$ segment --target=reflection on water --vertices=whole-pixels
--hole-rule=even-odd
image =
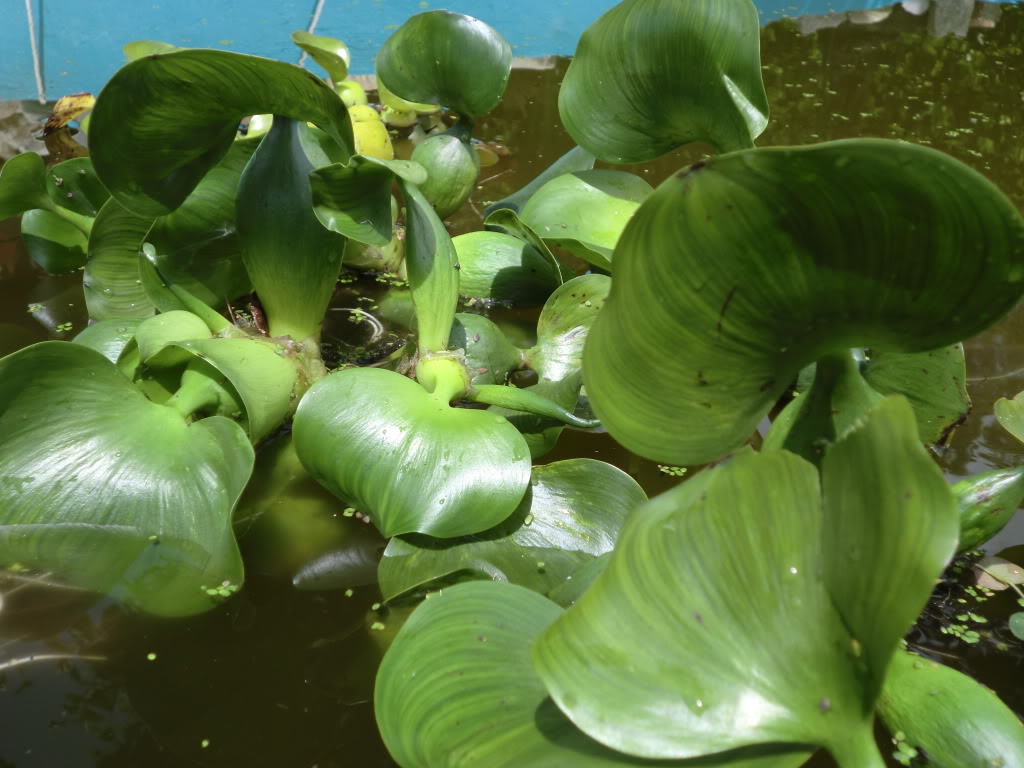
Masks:
[[[245,589],[216,612],[186,621],[154,621],[127,615],[109,602],[78,593],[30,586],[9,594],[0,611],[0,662],[42,654],[82,654],[106,661],[38,661],[0,670],[0,768],[116,768],[202,766],[289,768],[392,765],[375,735],[371,699],[375,663],[393,620],[383,632],[369,628],[382,617],[369,609],[378,598],[375,587],[355,587],[350,598],[343,591],[298,592],[276,562],[261,565],[265,542],[254,535],[242,543],[253,565]],[[1020,130],[1024,63],[1024,7],[957,0],[908,0],[897,5],[825,0],[790,4],[813,15],[764,27],[762,57],[773,120],[760,145],[800,144],[854,136],[876,136],[920,142],[949,153],[984,173],[1024,208],[1024,145]],[[482,208],[518,188],[572,146],[559,123],[556,97],[567,62],[555,59],[547,68],[516,70],[503,105],[479,125],[480,138],[506,143],[514,153],[484,171],[471,203],[452,222],[457,232],[479,227]],[[975,411],[940,459],[953,476],[1019,463],[1024,447],[1000,429],[991,415],[993,401],[1024,389],[1024,312],[1018,310],[997,327],[966,345]],[[0,226],[0,354],[46,338],[71,338],[86,322],[79,277],[42,277],[26,259],[13,221]],[[653,495],[675,482],[650,463],[636,459],[607,438],[566,431],[552,459],[583,456],[607,459],[633,474]],[[979,646],[965,660],[970,670],[1024,713],[1024,691],[1006,682],[1015,679],[1006,656]],[[314,489],[302,489],[302,511],[327,541],[349,537],[344,526],[361,524],[339,516],[342,505]],[[703,147],[692,147],[635,170],[654,184],[703,154]],[[994,541],[993,551],[1024,542],[1024,518]],[[993,618],[1009,609],[1002,596],[994,602]],[[374,547],[364,530],[356,538]]]

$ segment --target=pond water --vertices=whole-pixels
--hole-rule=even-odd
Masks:
[[[383,648],[399,622],[399,614],[371,610],[380,597],[373,584],[322,591],[296,590],[290,575],[311,557],[347,541],[372,554],[381,543],[365,524],[339,514],[343,505],[306,478],[291,481],[283,498],[260,496],[259,482],[243,503],[242,542],[249,568],[245,589],[214,612],[188,620],[157,621],[128,614],[107,600],[12,578],[0,584],[0,765],[4,768],[178,768],[188,766],[300,768],[382,767],[392,765],[377,737],[372,708],[373,676]],[[976,3],[964,37],[934,37],[934,21],[909,3],[865,14],[820,16],[770,23],[762,31],[764,75],[773,118],[759,145],[795,144],[858,136],[900,138],[940,148],[982,172],[1024,208],[1024,143],[1021,131],[1024,90],[1024,6]],[[482,207],[518,188],[572,146],[557,117],[557,89],[568,62],[556,58],[535,69],[515,70],[503,104],[478,126],[478,137],[509,146],[510,154],[483,172],[473,200],[451,221],[453,232],[479,228]],[[938,459],[951,477],[1018,464],[1024,448],[998,426],[991,414],[994,400],[1024,390],[1024,309],[1018,308],[998,326],[966,344],[974,411]],[[70,338],[87,323],[79,276],[47,277],[32,267],[18,241],[16,221],[0,224],[0,355],[41,339]],[[1024,715],[1024,688],[1016,684],[1023,655],[1019,642],[1002,651],[988,640],[971,646],[936,631],[915,638],[995,689],[1019,713]],[[606,460],[633,474],[652,496],[677,481],[615,445],[611,438],[566,431],[549,461],[581,455]],[[704,154],[702,147],[692,147],[635,170],[654,184]],[[1024,557],[1024,517],[1020,516],[986,548],[1020,562]],[[262,453],[255,477],[291,477],[278,443]],[[1004,593],[983,607],[993,626],[1004,621],[1014,602]],[[318,549],[312,550],[296,534],[301,528],[317,530]],[[535,314],[504,318],[527,332]],[[268,540],[290,543],[284,549],[267,547]]]

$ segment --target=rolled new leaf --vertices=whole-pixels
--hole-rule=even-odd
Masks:
[[[748,148],[768,124],[768,105],[761,77],[758,12],[751,0],[687,0],[624,0],[605,13],[583,33],[559,91],[559,109],[564,126],[579,145],[602,160],[615,163],[646,162],[686,144],[702,140],[721,153]]]
[[[937,768],[961,768],[967,766],[1005,766],[1024,765],[1024,729],[1018,717],[996,694],[968,676],[930,660],[907,652],[897,652],[890,667],[878,708],[883,720],[892,733],[901,733],[907,745],[926,751],[928,765]]]
[[[998,469],[972,476],[959,481],[951,487],[956,497],[960,514],[960,537],[957,552],[970,551],[985,543],[1005,527],[1014,516],[1024,500],[1024,467]]]
[[[207,172],[223,157],[235,138],[240,120],[249,115],[269,113],[315,123],[333,138],[344,161],[353,152],[352,128],[344,105],[329,85],[309,72],[282,62],[218,50],[183,50],[143,57],[119,69],[100,93],[91,119],[90,150],[94,167],[103,184],[123,206],[141,216],[164,216],[179,206]]]
[[[267,315],[271,336],[289,336],[297,341],[319,336],[321,321],[333,294],[345,247],[345,239],[323,227],[314,212],[309,179],[311,171],[330,162],[326,154],[311,137],[305,122],[277,117],[238,182],[237,221],[245,266]]]
[[[394,94],[407,101],[445,106],[469,118],[480,117],[491,111],[502,98],[510,73],[512,56],[509,44],[498,32],[485,23],[472,17],[444,10],[434,10],[412,16],[388,38],[376,56],[377,78]]]
[[[1014,305],[1024,290],[1024,217],[989,181],[952,158],[924,147],[866,138],[797,148],[776,148],[738,152],[695,165],[667,180],[637,211],[615,249],[615,285],[590,334],[585,356],[585,385],[596,414],[618,442],[649,459],[689,466],[715,459],[742,445],[804,365],[823,356],[861,345],[878,352],[919,352],[948,346],[991,325]]]
[[[151,403],[98,352],[78,344],[45,341],[0,360],[0,460],[10,481],[0,485],[0,565],[25,567],[74,586],[107,593],[142,611],[167,616],[189,615],[213,608],[218,600],[213,587],[237,589],[243,578],[243,566],[231,528],[231,513],[248,479],[253,465],[253,451],[240,426],[220,416],[189,424],[173,409]]]

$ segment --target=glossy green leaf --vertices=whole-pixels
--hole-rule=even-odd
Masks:
[[[0,561],[6,568],[16,563],[78,587],[106,592],[138,609],[170,617],[197,613],[213,607],[218,601],[204,590],[228,582],[237,588],[243,577],[242,563],[231,529],[231,512],[250,475],[254,452],[240,427],[216,416],[190,425],[176,411],[151,403],[98,352],[78,344],[45,341],[0,360],[0,464],[5,468],[0,490]]]
[[[1016,395],[1013,399],[1001,398],[994,404],[994,413],[1001,426],[1017,439],[1024,442],[1024,391]]]
[[[420,164],[426,170],[427,178],[420,186],[420,190],[433,207],[441,219],[446,218],[457,211],[469,199],[477,180],[480,166],[478,154],[468,143],[448,134],[431,137],[418,144],[412,153],[411,160]]]
[[[607,566],[613,553],[609,552],[592,559],[585,561],[560,584],[548,592],[548,598],[565,608],[569,607],[577,602]]]
[[[510,74],[512,55],[508,42],[495,30],[480,20],[461,14],[443,10],[433,10],[412,16],[388,38],[376,56],[376,76],[391,92],[408,101],[446,106],[467,117],[476,118],[490,112],[501,100]]]
[[[452,350],[464,350],[466,357],[465,364],[471,378],[471,384],[504,384],[510,372],[521,366],[522,350],[512,344],[492,321],[479,315],[466,313],[456,313],[447,347]]]
[[[562,264],[558,258],[553,255],[541,237],[522,221],[518,214],[509,209],[499,209],[488,215],[483,223],[488,230],[501,232],[516,238],[529,245],[547,261],[553,271],[558,273],[560,282],[570,279],[572,275],[569,269]]]
[[[683,4],[673,0],[623,0],[585,29],[559,91],[559,109],[563,123],[576,142],[600,159],[615,163],[643,163],[693,141],[703,141],[722,153],[751,147],[768,123],[768,105],[761,77],[758,12],[750,0],[689,0]]]
[[[872,388],[884,395],[901,394],[907,397],[914,410],[922,440],[928,443],[942,442],[947,436],[950,430],[965,419],[971,408],[971,401],[966,389],[966,367],[962,344],[956,344],[928,352],[916,353],[883,352],[871,355],[863,369],[863,375]]]
[[[141,320],[133,317],[123,319],[111,319],[101,320],[87,327],[72,339],[73,343],[80,344],[100,353],[111,362],[116,364],[126,346],[131,342]]]
[[[34,262],[51,274],[62,274],[73,271],[85,265],[87,258],[88,240],[81,230],[55,213],[41,209],[33,209],[23,214],[21,222],[21,235],[26,250]]]
[[[387,370],[367,368],[338,371],[315,384],[302,399],[294,420],[295,449],[307,470],[331,491],[369,517],[386,537],[415,531],[444,538],[468,535],[489,529],[512,514],[523,497],[529,482],[530,456],[521,436],[504,418],[482,411],[454,408],[432,396],[413,380]]]
[[[340,83],[346,79],[351,56],[348,47],[341,41],[333,38],[322,36],[299,30],[291,33],[291,41],[309,55],[325,70],[334,83]]]
[[[507,301],[519,306],[531,306],[541,304],[561,282],[559,274],[552,268],[551,261],[526,242],[502,232],[478,231],[456,236],[453,240],[460,266],[460,296]]]
[[[804,366],[825,354],[857,346],[869,347],[876,353],[925,351],[950,345],[991,325],[1015,304],[1024,289],[1024,218],[990,182],[949,156],[919,146],[867,138],[794,148],[758,149],[715,158],[672,176],[640,207],[616,247],[614,288],[592,331],[586,354],[585,385],[596,413],[613,437],[633,452],[664,463],[691,465],[715,459],[742,445]]]
[[[960,516],[960,535],[958,551],[963,552],[975,549],[993,537],[1009,523],[1024,500],[1024,466],[1014,468],[993,470],[963,479],[953,485],[952,490],[957,500]]]
[[[420,354],[445,350],[458,301],[459,283],[459,272],[456,252],[452,240],[440,219],[416,185],[399,177],[398,182],[406,204],[407,227],[406,234],[406,266],[415,310]]]
[[[684,758],[753,744],[782,742],[823,745],[844,765],[882,766],[873,738],[873,704],[890,655],[927,600],[935,580],[954,550],[957,513],[941,474],[915,436],[912,412],[904,400],[891,397],[875,408],[867,420],[828,450],[823,473],[824,504],[815,467],[787,452],[745,453],[726,464],[699,474],[640,509],[628,520],[607,568],[578,602],[545,632],[534,647],[534,664],[556,702],[581,729],[607,745],[639,756]]]
[[[144,318],[154,314],[154,306],[146,292],[139,275],[139,256],[143,241],[152,225],[153,219],[139,217],[123,208],[114,198],[104,204],[93,225],[89,238],[89,259],[84,272],[83,287],[90,318],[94,320],[113,319]]]
[[[413,113],[414,118],[420,114],[433,114],[440,111],[440,106],[433,104],[427,104],[408,101],[397,96],[388,89],[382,82],[377,82],[377,88],[380,102],[386,109],[398,113]]]
[[[15,156],[6,161],[0,168],[0,220],[15,216],[33,208],[50,208],[45,182],[45,171],[43,159],[37,153],[27,152]]]
[[[140,40],[127,43],[121,48],[127,60],[131,61],[148,56],[172,52],[177,50],[181,50],[181,48],[165,42],[148,40]]]
[[[494,405],[488,408],[488,412],[503,416],[521,433],[527,444],[534,459],[542,458],[553,450],[563,430],[566,426],[563,421],[531,413]],[[573,412],[577,406],[582,379],[582,375],[578,374],[556,381],[542,380],[536,384],[526,387],[526,391],[541,396],[569,412]]]
[[[639,206],[653,191],[650,185],[640,177],[622,171],[608,170],[588,170],[564,174],[553,179],[535,191],[520,213],[522,220],[547,242],[566,249],[578,257],[605,270],[612,270],[611,258],[613,250],[624,228]]]
[[[177,342],[208,338],[212,335],[207,325],[201,318],[187,311],[176,310],[159,314],[141,321],[136,331],[134,340],[138,350],[140,362],[161,367],[170,367],[182,364],[189,359],[188,353],[171,350],[159,360],[154,359],[170,345]]]
[[[305,123],[278,116],[239,181],[237,215],[239,236],[244,249],[244,263],[266,312],[272,336],[288,336],[300,340],[319,335],[319,328],[334,290],[345,247],[345,239],[323,227],[313,212],[309,176],[312,170],[329,162],[327,156],[311,138]]]
[[[536,191],[548,182],[562,174],[593,169],[596,158],[581,147],[575,146],[559,158],[528,184],[516,192],[492,204],[485,209],[485,214],[489,215],[495,211],[504,208],[510,209],[518,213]]]
[[[475,577],[511,582],[543,594],[567,580],[580,565],[589,559],[611,551],[626,516],[648,498],[632,478],[613,466],[591,459],[572,459],[533,468],[529,490],[513,514],[492,529],[462,539],[438,539],[421,535],[392,538],[377,571],[383,597],[387,600],[440,578],[461,572],[471,572]]]
[[[346,156],[353,152],[352,128],[344,105],[329,85],[311,73],[283,62],[218,50],[183,50],[148,56],[127,64],[112,77],[100,94],[92,114],[90,152],[95,171],[109,191],[126,208],[139,215],[156,217],[171,212],[184,201],[203,177],[224,155],[233,143],[240,120],[249,115],[270,113],[313,122],[327,132]]]
[[[953,768],[1024,765],[1024,727],[1017,716],[994,693],[966,675],[927,659],[905,652],[894,655],[879,703],[879,710],[891,733],[904,733],[906,744],[926,751],[928,765],[937,768]]]
[[[81,216],[95,218],[105,202],[111,197],[96,175],[91,160],[85,156],[64,161],[49,168],[46,174],[47,193],[53,203],[58,206]]]
[[[379,669],[374,699],[377,723],[389,752],[402,768],[481,765],[490,768],[574,768],[669,765],[667,761],[647,761],[617,753],[584,735],[557,709],[530,664],[529,649],[534,640],[562,613],[558,606],[542,596],[513,584],[479,582],[458,585],[430,597],[415,610],[398,633]],[[685,764],[689,766],[731,766],[735,768],[796,768],[808,757],[809,750],[778,748],[756,756],[749,751]]]
[[[393,235],[393,210],[391,190],[396,173],[415,185],[426,181],[426,171],[414,161],[387,161],[370,157],[356,156],[347,166],[337,163],[316,169],[310,175],[313,209],[322,225],[332,231],[366,244],[383,247],[391,242]]]

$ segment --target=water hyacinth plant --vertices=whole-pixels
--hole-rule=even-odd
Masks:
[[[249,527],[300,589],[342,589],[376,580],[386,601],[418,604],[392,642],[376,677],[375,716],[388,751],[401,767],[663,765],[796,767],[826,749],[842,767],[883,766],[873,731],[878,717],[896,734],[906,759],[925,752],[933,765],[1024,765],[1024,730],[1008,707],[969,677],[909,653],[903,639],[956,553],[975,550],[1007,523],[1024,497],[1020,468],[1004,468],[948,484],[926,447],[944,441],[970,410],[962,341],[997,322],[1024,294],[1024,218],[993,184],[952,157],[900,141],[850,139],[806,146],[755,148],[770,115],[762,83],[757,12],[749,0],[622,0],[585,31],[558,97],[563,122],[577,144],[528,186],[487,208],[482,230],[451,236],[444,220],[467,204],[482,164],[473,126],[502,100],[512,49],[494,28],[463,14],[427,10],[395,30],[377,55],[377,103],[348,75],[349,49],[340,41],[300,32],[292,40],[328,73],[326,80],[290,64],[223,51],[182,49],[148,40],[127,46],[128,61],[99,94],[88,120],[89,155],[46,167],[41,158],[26,153],[0,168],[0,218],[18,215],[31,257],[48,272],[80,269],[92,324],[71,341],[40,342],[0,359],[0,567],[44,573],[141,611],[174,618],[210,610],[243,587],[245,567],[235,534]],[[332,542],[333,550],[296,558],[290,547],[303,536],[300,509],[239,502],[248,485],[269,498],[316,481],[388,540]],[[629,475],[604,462],[579,458],[539,464],[567,429],[601,433],[685,481],[651,500]],[[345,268],[379,273],[392,286],[379,302],[347,310],[352,323],[371,325],[374,344],[342,360],[324,334]],[[609,166],[648,161],[692,142],[704,142],[716,153],[653,188],[642,177]],[[538,308],[535,341],[515,344],[497,323],[461,302]],[[999,403],[999,416],[1012,432],[1018,399]],[[413,148],[399,157],[394,138],[410,138]]]

